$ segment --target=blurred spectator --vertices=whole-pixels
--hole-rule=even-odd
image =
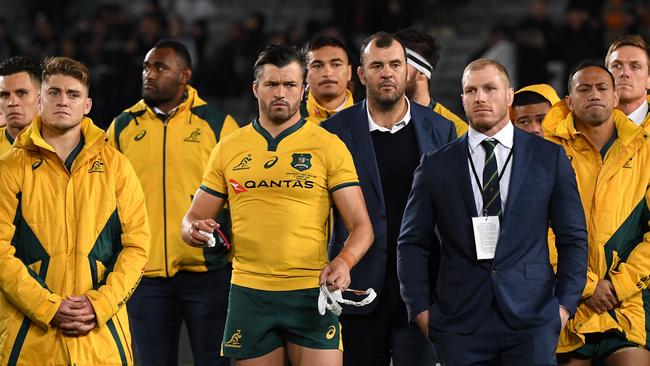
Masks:
[[[583,3],[577,2],[570,3],[565,14],[565,22],[560,28],[555,41],[555,46],[554,53],[557,59],[563,62],[567,70],[571,70],[581,61],[587,59],[600,59],[604,53],[603,46],[603,34],[602,27],[598,19],[592,17],[593,9]],[[561,85],[563,89],[558,91],[560,95],[566,95],[566,86],[568,78],[568,73],[564,73],[564,79]]]
[[[11,36],[8,31],[6,20],[0,17],[0,60],[2,60],[13,55],[20,53],[19,48],[15,41]]]
[[[28,48],[27,53],[41,59],[47,56],[55,55],[56,47],[55,31],[53,26],[47,17],[44,13],[41,13],[36,16],[34,23],[34,33]]]
[[[484,45],[471,57],[470,62],[480,58],[492,59],[497,61],[507,69],[509,75],[510,82],[513,87],[517,85],[517,58],[515,45],[510,38],[511,31],[509,27],[502,23],[493,26],[488,30]]]
[[[549,60],[549,44],[554,30],[554,26],[548,15],[547,0],[532,0],[530,6],[530,12],[520,23],[516,31],[517,59],[517,76],[519,85],[528,85],[548,82],[550,76],[547,70],[547,64]]]

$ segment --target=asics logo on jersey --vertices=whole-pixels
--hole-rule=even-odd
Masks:
[[[245,192],[247,192],[247,189],[239,183],[233,179],[229,179],[229,183],[230,183],[232,187],[234,192],[237,194]]]
[[[135,141],[139,141],[143,138],[144,138],[147,132],[148,131],[144,130],[142,131],[135,136],[134,139]]]
[[[38,158],[33,162],[32,166],[32,170],[35,170],[41,166],[43,162],[43,160],[42,158]]]
[[[264,168],[267,169],[273,167],[278,160],[278,156],[274,156],[268,161],[264,164]]]
[[[104,163],[102,160],[103,159],[99,159],[95,161],[94,161],[91,167],[88,171],[88,173],[103,173],[104,171],[103,167]]]
[[[200,142],[199,135],[200,137],[201,132],[199,128],[198,128],[192,132],[188,137],[184,139],[185,142],[189,142],[198,143]]]
[[[234,171],[239,170],[243,170],[250,169],[250,165],[248,164],[252,161],[252,157],[251,154],[249,154],[241,160],[240,163],[235,166],[232,170]]]
[[[241,330],[237,328],[237,331],[231,336],[230,340],[224,343],[224,347],[239,348],[241,348],[241,339],[243,338],[241,334]]]

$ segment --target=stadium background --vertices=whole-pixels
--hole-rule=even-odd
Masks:
[[[551,83],[562,97],[565,93],[566,73],[571,66],[585,58],[603,59],[608,44],[620,34],[639,33],[650,40],[650,0],[309,0],[159,0],[84,0],[16,1],[0,0],[0,59],[13,55],[26,54],[41,57],[56,55],[76,58],[90,67],[93,108],[90,115],[99,126],[106,127],[116,115],[140,99],[141,65],[145,54],[158,39],[169,37],[179,39],[190,49],[193,59],[194,74],[192,82],[202,96],[218,108],[233,115],[240,124],[249,122],[257,115],[256,103],[250,90],[252,79],[251,68],[257,54],[267,43],[288,43],[300,45],[318,35],[335,35],[345,40],[353,55],[352,64],[358,63],[358,46],[365,37],[378,30],[393,31],[412,25],[436,35],[441,42],[442,53],[431,83],[432,96],[460,116],[464,117],[460,103],[460,76],[467,62],[481,56],[496,58],[507,66],[516,87],[541,82]],[[180,365],[191,365],[192,361],[187,336],[182,334]],[[357,86],[355,93],[358,101],[363,97],[363,89]]]

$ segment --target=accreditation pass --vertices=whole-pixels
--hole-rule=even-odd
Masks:
[[[497,244],[499,237],[500,221],[498,216],[482,216],[480,217],[473,217],[472,219],[476,250],[478,260],[493,259],[494,257]]]

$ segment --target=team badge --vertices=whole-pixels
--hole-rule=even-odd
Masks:
[[[103,167],[104,165],[104,161],[103,163],[102,159],[98,159],[94,161],[91,167],[88,171],[88,173],[103,173],[104,171]]]
[[[230,340],[224,343],[224,347],[237,348],[241,348],[241,341],[242,337],[240,329],[236,329],[238,330],[231,336]]]
[[[188,137],[183,140],[186,142],[200,143],[200,139],[199,137],[201,133],[200,128],[198,128],[192,132]]]
[[[307,153],[295,153],[291,155],[293,159],[291,163],[291,166],[296,169],[302,172],[310,168],[311,168],[311,154]]]
[[[248,164],[252,161],[252,157],[251,154],[249,154],[243,158],[240,162],[240,163],[235,166],[232,170],[234,171],[239,170],[243,170],[250,169],[250,165]]]

